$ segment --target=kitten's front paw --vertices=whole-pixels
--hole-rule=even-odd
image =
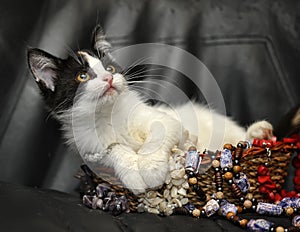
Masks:
[[[158,162],[154,160],[148,159],[144,159],[139,162],[139,170],[141,175],[148,187],[149,188],[155,188],[163,184],[165,181],[168,171],[168,162],[164,162],[160,161]]]
[[[271,139],[273,135],[273,128],[271,124],[269,122],[265,121],[261,121],[254,123],[247,129],[246,138],[250,140],[252,140],[256,138],[261,139]]]
[[[139,172],[137,171],[131,170],[122,176],[121,175],[121,180],[125,187],[132,191],[133,193],[137,195],[146,191],[147,186],[144,181]]]

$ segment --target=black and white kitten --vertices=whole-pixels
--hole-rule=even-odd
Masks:
[[[168,163],[171,150],[175,145],[181,146],[188,140],[193,141],[200,150],[206,149],[220,149],[225,142],[235,144],[240,140],[266,137],[272,135],[272,126],[266,121],[258,122],[249,127],[247,132],[229,118],[210,111],[204,106],[194,104],[193,109],[197,116],[197,121],[191,120],[187,105],[178,106],[174,109],[170,109],[165,106],[149,106],[138,93],[130,89],[120,69],[113,60],[109,52],[110,45],[105,39],[101,29],[98,25],[93,33],[93,50],[81,50],[65,59],[58,58],[38,49],[28,49],[28,56],[29,67],[43,95],[47,105],[56,118],[63,124],[64,135],[68,144],[76,147],[86,161],[92,163],[100,163],[112,168],[125,186],[135,193],[140,193],[149,188],[153,188],[163,184],[169,169]],[[211,147],[213,126],[224,123],[221,142],[217,147]]]

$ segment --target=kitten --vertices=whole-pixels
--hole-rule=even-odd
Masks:
[[[147,189],[162,185],[168,172],[168,162],[171,149],[177,144],[181,148],[186,141],[191,141],[200,149],[220,149],[224,143],[236,144],[239,140],[268,137],[272,135],[272,126],[266,121],[258,122],[249,127],[247,132],[229,118],[210,111],[206,107],[196,104],[191,107],[186,104],[172,109],[165,106],[149,106],[139,94],[129,88],[120,68],[114,61],[109,51],[110,45],[105,39],[101,29],[98,25],[93,34],[92,50],[81,50],[65,59],[60,59],[39,49],[28,49],[28,61],[30,69],[44,97],[46,104],[57,119],[61,122],[67,144],[76,147],[85,160],[90,163],[100,163],[112,168],[125,186],[137,194],[143,192]],[[196,114],[196,120],[191,120],[191,108]],[[217,136],[220,141],[213,147],[212,143]],[[221,124],[219,135],[213,134],[216,130]]]

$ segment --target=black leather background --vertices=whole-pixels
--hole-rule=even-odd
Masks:
[[[67,149],[63,143],[57,122],[50,118],[45,110],[37,88],[28,71],[26,59],[26,47],[38,47],[58,56],[66,56],[69,48],[75,49],[89,47],[90,33],[97,22],[101,23],[107,34],[107,39],[111,42],[115,49],[140,43],[163,43],[182,48],[199,58],[208,68],[220,87],[226,106],[226,113],[245,126],[256,120],[267,119],[275,125],[287,111],[300,102],[299,86],[300,60],[299,18],[300,6],[299,1],[262,0],[258,1],[246,0],[219,1],[199,0],[164,0],[160,1],[152,0],[93,0],[87,1],[75,0],[55,1],[45,0],[37,1],[5,0],[0,2],[0,40],[1,68],[0,101],[1,110],[0,117],[0,181],[53,189],[76,194],[77,181],[73,177],[81,162],[81,158]],[[196,89],[186,80],[174,76],[176,82],[188,96],[197,97]],[[215,90],[205,83],[200,75],[194,77],[194,81],[213,94]],[[160,92],[164,98],[179,101],[174,95],[170,95],[162,90],[150,85],[148,87]],[[170,63],[179,61],[180,57],[169,55]]]

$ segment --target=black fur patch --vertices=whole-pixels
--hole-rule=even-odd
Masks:
[[[80,55],[76,56],[78,57],[70,56],[66,59],[57,58],[47,53],[42,54],[51,58],[55,64],[55,68],[52,69],[56,73],[56,77],[54,81],[55,91],[53,91],[45,86],[45,84],[41,81],[37,82],[40,89],[47,105],[52,112],[58,113],[63,110],[71,108],[76,94],[80,93],[80,86],[88,83],[81,83],[76,80],[77,75],[81,73],[89,73],[92,79],[96,77],[95,73],[89,67],[86,61],[84,61]],[[84,51],[95,57],[100,58],[105,68],[108,64],[113,64],[116,68],[116,72],[122,72],[120,68],[111,57],[107,56],[101,57],[97,57],[97,55],[91,51]],[[41,50],[37,52],[42,52]]]

